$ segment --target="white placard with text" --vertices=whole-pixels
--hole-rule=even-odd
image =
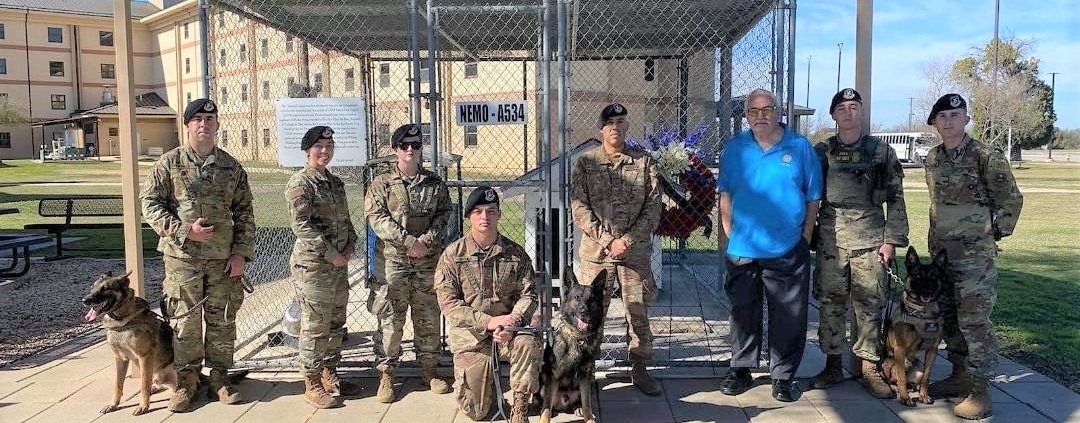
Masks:
[[[366,100],[362,98],[287,98],[278,100],[276,109],[279,165],[287,167],[303,167],[306,162],[306,155],[300,148],[302,138],[308,129],[314,126],[322,125],[331,127],[334,131],[335,153],[331,166],[364,166],[368,159],[368,149],[366,143],[368,133]]]

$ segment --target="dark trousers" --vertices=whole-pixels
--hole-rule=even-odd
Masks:
[[[806,339],[807,321],[807,307],[810,273],[809,251],[806,243],[801,238],[795,247],[781,257],[766,259],[755,259],[727,256],[727,273],[725,288],[731,304],[730,324],[733,354],[731,362],[731,368],[757,368],[762,340],[762,301],[767,298],[768,310],[768,337],[770,352],[771,376],[773,380],[792,380],[802,359]]]

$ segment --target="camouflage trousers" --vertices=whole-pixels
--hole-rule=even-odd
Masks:
[[[384,260],[377,257],[375,267],[375,278],[369,289],[368,308],[371,313],[376,316],[379,329],[373,337],[377,362],[382,365],[396,367],[402,353],[401,346],[407,311],[411,310],[413,342],[419,362],[429,362],[437,360],[439,353],[439,336],[441,321],[441,316],[434,289],[434,271],[435,261],[426,259],[422,260]]]
[[[880,361],[883,349],[880,338],[880,327],[886,290],[886,276],[881,264],[877,260],[876,248],[852,250],[827,245],[817,249],[813,295],[819,304],[820,322],[818,333],[820,347],[824,353],[831,355],[841,355],[846,343],[846,315],[847,305],[850,299],[855,329],[852,351],[854,355],[869,361]]]
[[[347,267],[336,267],[327,263],[307,263],[292,265],[292,279],[300,306],[301,313],[299,342],[301,375],[319,374],[324,367],[336,367],[341,358],[341,345],[345,331],[346,313],[349,291]]]
[[[967,356],[970,373],[990,378],[995,374],[998,362],[998,341],[990,318],[993,307],[996,301],[996,284],[998,275],[992,252],[964,255],[960,252],[949,249],[948,261],[949,265],[948,278],[944,281],[942,293],[939,303],[943,319],[943,337],[950,357]]]
[[[178,371],[188,370],[199,373],[204,360],[207,367],[214,369],[227,369],[232,367],[236,334],[235,327],[236,314],[244,299],[243,285],[239,278],[229,278],[224,270],[228,260],[194,259],[181,259],[165,255],[164,259],[165,273],[163,284],[163,292],[166,297],[167,315],[176,316],[186,313],[197,303],[205,298],[200,310],[195,310],[188,316],[171,321],[175,336],[173,343],[175,364]]]
[[[461,411],[475,422],[489,417],[496,400],[496,393],[494,384],[502,381],[496,381],[491,362],[492,351],[490,344],[483,344],[478,351],[456,353],[453,358],[455,381],[456,400]],[[510,390],[515,392],[536,393],[539,388],[539,363],[541,352],[539,340],[531,334],[522,333],[515,336],[508,345],[498,345],[499,359],[510,362]]]
[[[648,259],[638,261],[617,263],[581,261],[581,280],[583,285],[589,284],[602,269],[608,269],[608,278],[603,301],[603,308],[605,317],[609,308],[615,282],[619,281],[625,317],[627,323],[628,349],[631,361],[651,361],[653,353],[653,337],[648,317],[648,307],[656,299],[657,290]],[[603,338],[603,328],[601,328],[600,343]]]

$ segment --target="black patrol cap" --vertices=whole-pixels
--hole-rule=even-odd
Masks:
[[[488,186],[479,186],[472,191],[465,204],[464,211],[464,216],[467,218],[473,209],[479,205],[494,204],[498,207],[499,205],[499,197],[495,190]]]
[[[183,114],[183,122],[185,125],[198,113],[209,113],[217,116],[218,112],[218,109],[216,105],[212,100],[205,98],[201,98],[192,101],[188,104]]]
[[[397,128],[392,135],[391,140],[391,147],[397,147],[399,143],[401,143],[403,139],[417,137],[415,138],[420,138],[422,134],[420,127],[414,124],[406,124]]]
[[[304,136],[301,143],[300,148],[305,151],[319,141],[325,139],[332,139],[334,132],[329,126],[314,126],[307,131]]]
[[[840,103],[847,101],[854,101],[862,104],[862,97],[854,88],[846,88],[836,93],[832,98],[830,108],[830,115]]]
[[[619,103],[612,103],[604,108],[601,112],[597,124],[597,128],[602,128],[607,120],[614,117],[622,116],[626,116],[628,114],[626,107]]]
[[[935,115],[940,112],[955,109],[962,109],[967,110],[967,106],[966,102],[962,96],[954,93],[950,93],[943,96],[938,99],[933,106],[927,119],[927,125],[933,125]]]

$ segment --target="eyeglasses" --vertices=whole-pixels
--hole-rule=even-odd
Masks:
[[[767,106],[760,108],[751,108],[746,111],[746,117],[766,117],[772,115],[776,108],[772,106]]]
[[[403,142],[398,145],[398,148],[403,151],[405,151],[411,148],[412,150],[417,151],[421,150],[423,146],[421,142]]]

